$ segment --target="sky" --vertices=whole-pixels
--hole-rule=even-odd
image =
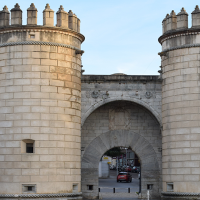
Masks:
[[[191,28],[191,13],[194,9],[196,5],[200,5],[200,1],[196,0],[189,1],[187,0],[169,0],[165,1],[161,0],[99,0],[67,0],[63,1],[47,0],[49,1],[39,0],[30,1],[24,0],[10,0],[7,2],[0,1],[0,7],[2,11],[3,5],[7,5],[8,9],[11,10],[17,2],[20,6],[23,12],[23,25],[26,25],[26,19],[27,15],[26,10],[33,2],[38,10],[38,25],[42,25],[43,21],[42,11],[44,10],[46,3],[50,4],[51,9],[57,12],[61,4],[66,11],[72,10],[78,17],[81,21],[81,33],[86,37],[81,47],[85,52],[82,57],[83,70],[84,68],[86,74],[91,74],[108,75],[116,73],[123,73],[129,75],[158,75],[159,66],[161,65],[160,57],[157,53],[161,51],[161,46],[158,41],[158,37],[162,35],[162,21],[168,12],[169,14],[173,9],[178,14],[183,6],[189,14],[188,18],[189,26]],[[56,13],[55,15],[55,25],[56,23]]]

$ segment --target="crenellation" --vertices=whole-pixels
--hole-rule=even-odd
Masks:
[[[177,29],[187,29],[188,27],[188,14],[184,8],[183,9],[182,7],[181,12],[180,11],[177,15]]]
[[[74,21],[73,26],[73,30],[76,31],[77,31],[78,18],[77,17],[75,13],[73,15],[74,19],[73,23]]]
[[[75,18],[74,14],[73,14],[72,10],[69,10],[68,15],[69,13],[69,28],[73,30],[74,30]]]
[[[22,25],[22,10],[21,10],[19,5],[18,2],[12,10],[11,8],[11,25]]]
[[[54,11],[51,9],[50,8],[49,4],[46,4],[45,9],[43,11],[43,26],[54,26]]]
[[[163,34],[169,31],[173,31],[178,30],[188,29],[188,14],[184,8],[182,8],[180,12],[176,15],[173,9],[170,15],[168,13],[166,16],[163,20],[162,23],[162,32]],[[191,13],[192,15],[192,27],[190,28],[195,28],[199,26],[200,26],[200,10],[198,4],[195,8],[195,10]]]
[[[50,7],[48,3],[47,3],[44,10],[43,11],[43,26],[49,27],[58,27],[66,29],[70,29],[79,33],[80,33],[80,20],[71,10],[68,12],[64,11],[62,4],[56,13],[57,22],[58,23],[54,26],[54,12]],[[10,13],[6,5],[3,9],[4,10],[0,11],[0,27],[6,27],[10,25],[15,26],[22,26],[22,11],[18,3],[17,2],[12,10],[11,8],[11,25],[10,22]],[[37,13],[38,11],[33,2],[27,10],[27,26],[28,26],[32,25],[37,26]],[[32,37],[29,38],[35,38],[34,34],[33,33]]]
[[[0,11],[0,27],[2,27],[9,26],[10,22],[10,12],[8,10],[7,6],[4,6],[2,11]]]
[[[167,19],[169,16],[169,15],[168,13],[164,19],[163,18],[162,25],[162,33],[164,34],[167,30]]]
[[[63,7],[62,4],[56,14],[57,16],[57,27],[69,28],[67,27],[69,27],[68,23],[69,21],[68,17],[68,13],[66,11],[65,12]]]
[[[166,30],[169,31],[177,29],[177,17],[174,11],[175,10],[172,10],[170,15],[167,16],[166,21],[166,26],[167,26]]]
[[[80,32],[80,20],[81,19],[77,18],[76,14],[71,11],[73,10],[69,10],[69,14],[68,12],[69,16],[69,28],[77,32]]]
[[[37,25],[37,11],[38,13],[37,9],[33,3],[32,3],[28,9],[27,10],[27,25]]]
[[[77,32],[80,33],[80,20],[81,19],[77,18]]]
[[[196,5],[195,10],[191,13],[192,15],[192,28],[194,28],[200,26],[200,10],[198,5]]]

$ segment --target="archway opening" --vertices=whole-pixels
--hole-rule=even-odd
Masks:
[[[141,193],[140,172],[141,172],[140,161],[139,157],[137,155],[132,149],[131,147],[125,147],[119,146],[121,147],[116,147],[112,148],[104,153],[104,154],[101,158],[99,164],[99,197],[102,199],[111,197],[116,198],[120,196],[120,198],[128,198],[132,199],[134,197],[138,197],[138,194]]]
[[[141,198],[146,198],[147,190],[153,184],[153,188],[151,194],[155,199],[159,199],[161,190],[161,147],[162,143],[161,139],[160,126],[156,118],[150,111],[138,104],[126,101],[116,101],[114,102],[110,102],[97,108],[94,112],[89,115],[82,127],[81,146],[82,144],[82,164],[81,168],[82,184],[82,190],[84,198],[92,199],[99,198],[99,162],[103,155],[109,150],[115,147],[129,147],[137,154],[140,159],[141,167]]]

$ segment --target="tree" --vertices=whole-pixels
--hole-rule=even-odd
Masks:
[[[121,151],[120,147],[115,147],[111,149],[106,152],[105,153],[104,155],[112,157],[116,157],[122,155],[123,153]]]

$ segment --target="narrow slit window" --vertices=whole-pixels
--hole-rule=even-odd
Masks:
[[[33,143],[26,143],[26,153],[33,153]]]
[[[147,190],[152,190],[153,188],[153,184],[147,184]]]
[[[22,185],[22,192],[25,193],[35,193],[36,191],[36,185]]]
[[[29,37],[31,38],[35,38],[35,35],[34,34],[30,34]]]
[[[73,184],[73,192],[78,192],[78,184]]]
[[[169,192],[173,192],[174,190],[174,188],[173,183],[167,183],[167,191]]]
[[[87,189],[89,190],[93,190],[93,185],[87,185]]]
[[[27,186],[27,191],[33,191],[33,186]]]
[[[21,141],[21,153],[24,153],[31,154],[35,153],[35,141],[31,139],[25,139]]]

